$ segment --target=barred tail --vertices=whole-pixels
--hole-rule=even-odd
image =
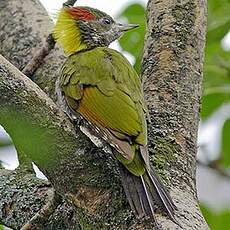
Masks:
[[[163,184],[160,181],[157,176],[152,169],[148,172],[147,169],[145,174],[139,177],[132,174],[122,165],[120,167],[121,178],[125,193],[132,210],[133,210],[138,217],[151,216],[154,220],[157,225],[154,215],[154,201],[163,208],[172,221],[178,224],[174,216],[174,212],[176,208],[171,199],[169,194],[164,188]]]

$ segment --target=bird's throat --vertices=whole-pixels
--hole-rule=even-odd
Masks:
[[[53,30],[53,34],[54,38],[63,48],[65,52],[68,56],[75,53],[87,48],[87,45],[83,42],[81,37],[81,33],[76,21],[71,16],[65,9],[63,9],[59,12],[58,19],[58,20]]]

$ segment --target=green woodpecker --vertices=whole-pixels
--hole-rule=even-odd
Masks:
[[[154,200],[158,202],[164,209],[171,219],[175,221],[174,214],[175,207],[171,199],[151,167],[149,163],[149,157],[147,149],[147,136],[146,119],[147,109],[144,100],[140,79],[136,72],[124,56],[120,53],[108,47],[110,43],[119,38],[124,32],[136,27],[138,25],[124,25],[116,22],[108,15],[96,9],[85,7],[64,7],[59,13],[56,24],[53,30],[53,37],[63,48],[68,57],[62,68],[58,84],[61,90],[61,93],[72,115],[79,115],[88,122],[97,131],[98,135],[111,145],[116,158],[121,164],[121,173],[122,183],[129,203],[133,211],[138,217],[149,216],[154,217]]]

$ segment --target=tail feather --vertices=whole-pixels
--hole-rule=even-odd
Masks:
[[[173,202],[170,196],[166,190],[165,190],[164,186],[160,181],[158,177],[152,168],[151,171],[147,171],[147,172],[144,176],[148,177],[145,179],[148,180],[147,178],[150,178],[152,185],[153,183],[154,188],[153,189],[150,183],[149,189],[152,193],[153,198],[155,195],[156,194],[162,205],[164,209],[167,213],[171,220],[177,223],[177,222],[174,216],[174,213],[176,209],[176,207]]]
[[[146,197],[148,202],[148,206],[151,212],[151,215],[154,221],[157,228],[158,230],[159,228],[159,227],[154,215],[153,203],[153,199],[152,201],[149,195],[148,189],[147,189],[145,181],[143,177],[144,176],[140,176],[143,187],[144,188]],[[147,213],[149,213],[148,211]]]
[[[129,203],[131,207],[131,209],[135,211],[135,213],[138,213],[138,210],[143,210],[143,206],[142,202],[135,202],[135,200],[139,200],[139,197],[142,195],[140,194],[139,193],[139,186],[136,186],[135,180],[134,177],[130,176],[128,176],[129,172],[121,165],[120,166],[120,170],[122,181],[122,182],[124,189],[126,195]],[[127,185],[131,185],[132,184],[135,186],[131,187]],[[138,189],[136,189],[137,187]]]
[[[178,224],[174,216],[174,212],[176,208],[167,191],[165,190],[163,185],[158,178],[152,169],[149,171],[146,170],[146,173],[142,176],[138,177],[132,174],[122,165],[120,167],[121,177],[122,183],[129,203],[132,209],[139,218],[146,216],[151,216],[154,220],[157,225],[154,215],[154,211],[155,209],[154,204],[156,203],[161,206],[170,218],[173,221]]]
[[[120,170],[121,178],[125,193],[128,201],[130,205],[132,210],[141,218],[145,216],[149,211],[149,206],[145,204],[147,204],[147,203],[144,199],[143,201],[143,197],[145,197],[145,193],[142,186],[141,187],[141,182],[139,178],[130,173],[123,165],[120,165]]]

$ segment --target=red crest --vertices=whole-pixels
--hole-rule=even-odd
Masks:
[[[66,9],[69,14],[74,18],[82,20],[92,20],[96,19],[96,16],[89,11],[88,9],[77,7],[70,7],[72,8],[68,8]]]

